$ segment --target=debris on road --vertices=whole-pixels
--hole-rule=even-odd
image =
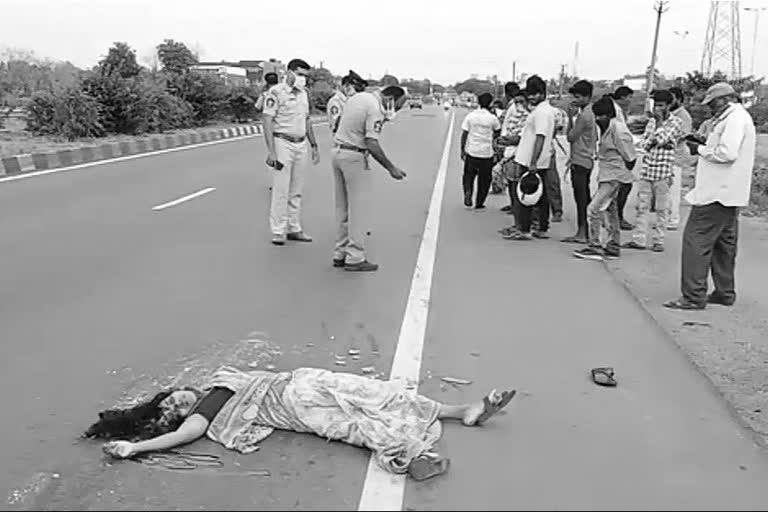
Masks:
[[[359,356],[361,352],[357,349],[349,349],[348,352],[349,355],[354,356]]]
[[[468,385],[472,384],[472,381],[453,377],[442,377],[441,379],[442,381],[450,384],[463,385]]]
[[[255,361],[248,363],[248,367],[252,369],[253,369],[257,368],[259,364],[258,361]]]
[[[339,366],[346,366],[346,361],[342,359],[337,359],[335,362],[336,365]]]
[[[711,324],[706,322],[686,321],[682,323],[683,326],[690,327],[694,327],[698,326],[703,327],[711,327]]]
[[[269,371],[273,371],[277,368],[275,367],[277,366],[270,364],[266,366],[266,370]]]
[[[480,353],[476,352],[472,352],[469,354],[473,357],[480,357]]]
[[[372,374],[375,372],[375,368],[371,366],[369,367],[365,367],[361,369],[361,372],[364,374]]]
[[[617,381],[614,379],[615,373],[614,369],[609,367],[604,367],[600,368],[593,368],[591,371],[592,380],[597,384],[601,386],[611,387],[615,387],[617,385]]]

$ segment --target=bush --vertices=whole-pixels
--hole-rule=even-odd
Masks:
[[[256,113],[255,104],[259,96],[259,91],[252,87],[236,87],[230,94],[228,100],[228,110],[234,117],[237,122],[244,122],[255,117]]]
[[[148,98],[148,109],[149,113],[148,122],[148,131],[153,132],[162,132],[175,129],[186,128],[193,125],[193,121],[194,113],[191,105],[182,99],[165,91],[162,91]]]
[[[147,129],[149,114],[146,103],[146,89],[140,77],[123,78],[117,74],[105,75],[93,73],[83,79],[81,86],[84,93],[90,96],[102,106],[104,128],[109,132],[132,135],[145,133]]]
[[[201,126],[207,124],[218,116],[222,114],[227,105],[228,91],[223,81],[218,77],[204,73],[191,72],[181,75],[173,75],[168,78],[169,91],[187,102],[192,107],[194,124]]]
[[[758,132],[763,133],[768,133],[768,101],[764,101],[754,105],[748,110],[751,115]]]
[[[55,93],[51,91],[44,91],[35,93],[27,107],[27,129],[36,134],[55,134],[71,140],[82,137],[99,137],[104,135],[105,131],[101,119],[101,108],[97,101],[82,90],[77,86],[72,86]]]

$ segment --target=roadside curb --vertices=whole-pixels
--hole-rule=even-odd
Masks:
[[[650,305],[635,288],[621,268],[614,267],[603,261],[603,266],[612,279],[623,288],[625,292],[640,308],[645,316],[653,323],[655,328],[684,356],[686,360],[704,380],[711,392],[721,399],[730,415],[756,445],[763,449],[768,449],[768,436],[763,432],[757,430],[749,418],[745,417],[739,407],[728,394],[728,390],[721,386],[710,372],[710,368],[698,360],[695,354],[690,347],[676,337],[674,331],[669,328],[668,323]],[[683,236],[679,231],[677,236]]]
[[[153,152],[214,141],[251,135],[263,135],[263,127],[259,124],[221,128],[205,129],[190,133],[174,134],[158,134],[134,140],[108,143],[74,149],[61,150],[53,152],[19,155],[0,159],[0,176],[10,176],[67,167],[75,165],[114,159],[120,157]]]

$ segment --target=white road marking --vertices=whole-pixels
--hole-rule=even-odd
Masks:
[[[217,189],[209,187],[190,194],[169,202],[153,207],[152,210],[156,211],[160,211],[174,206],[209,193]]]
[[[35,177],[75,170],[136,159],[150,157],[158,155],[189,150],[209,146],[237,141],[252,138],[263,137],[263,134],[252,134],[248,135],[234,137],[189,145],[144,153],[124,156],[61,168],[25,173],[17,175],[0,178],[0,183],[10,182]],[[320,122],[312,126],[319,126],[326,125],[328,122]]]
[[[412,282],[391,371],[390,379],[403,380],[415,394],[418,390],[421,362],[430,304],[433,270],[436,254],[440,222],[440,218],[455,117],[452,112],[444,148],[433,191]],[[406,479],[405,475],[393,475],[380,468],[371,455],[358,510],[363,511],[390,511],[401,510],[403,503]]]

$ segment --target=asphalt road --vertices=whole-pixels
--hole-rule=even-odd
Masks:
[[[400,184],[377,168],[372,258],[383,266],[377,274],[349,274],[330,267],[334,229],[330,153],[310,171],[305,196],[304,223],[315,243],[272,247],[267,224],[268,185],[263,139],[253,138],[0,184],[0,326],[0,400],[6,412],[0,427],[0,492],[9,497],[3,508],[86,509],[357,509],[369,459],[365,451],[305,435],[275,433],[254,454],[242,457],[203,440],[193,450],[220,455],[226,465],[218,470],[170,471],[130,462],[108,463],[96,443],[76,441],[101,408],[111,406],[123,396],[149,392],[169,379],[228,361],[271,363],[279,369],[313,366],[356,372],[367,365],[389,375],[450,118],[444,111],[429,106],[422,112],[403,112],[385,131],[383,145],[409,176]],[[453,459],[450,474],[425,484],[406,483],[404,509],[761,509],[768,503],[768,458],[734,422],[721,399],[621,285],[600,264],[572,259],[568,247],[555,241],[518,243],[501,240],[495,232],[508,218],[498,213],[503,198],[493,197],[488,212],[469,212],[461,206],[458,130],[464,111],[456,112],[421,366],[421,392],[449,403],[477,399],[492,388],[517,388],[520,394],[506,414],[477,430],[447,424],[440,450]],[[597,388],[588,378],[589,368],[614,365],[621,385],[615,389]],[[216,190],[158,212],[152,208],[208,187]],[[357,347],[362,357],[342,368],[334,365],[334,356]],[[439,385],[442,375],[470,379],[473,384],[456,388]],[[327,126],[318,128],[320,147],[331,146]],[[565,224],[555,226],[555,234],[570,234],[568,210]]]

